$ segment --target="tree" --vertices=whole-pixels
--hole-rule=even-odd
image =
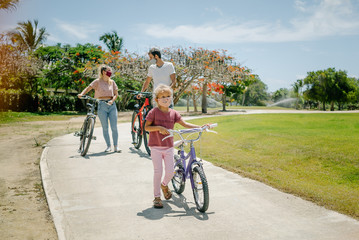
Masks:
[[[0,9],[8,10],[12,10],[16,9],[17,3],[18,5],[19,0],[0,0]]]
[[[207,96],[210,91],[209,91],[208,87],[213,85],[213,83],[219,86],[228,83],[232,83],[236,81],[240,84],[245,84],[242,82],[237,81],[243,78],[245,72],[243,67],[232,63],[233,61],[233,57],[227,55],[225,50],[211,50],[200,48],[185,48],[177,47],[179,48],[172,47],[174,48],[168,48],[163,51],[163,56],[173,62],[175,66],[177,79],[176,91],[174,97],[174,101],[176,104],[180,97],[194,81],[199,80],[200,88],[202,91],[202,113],[207,113]]]
[[[308,72],[308,76],[304,80],[304,84],[308,87],[304,93],[305,97],[310,100],[319,101],[323,104],[323,110],[325,111],[326,107],[326,103],[330,103],[332,112],[334,109],[334,103],[337,102],[340,109],[342,104],[350,101],[355,94],[356,89],[355,83],[351,81],[347,76],[346,72],[341,70],[337,71],[333,68],[329,68],[325,70],[321,70],[314,72]]]
[[[265,83],[263,83],[257,75],[254,75],[254,79],[249,83],[243,95],[243,99],[242,104],[246,106],[261,106],[265,105],[264,101],[268,100],[269,97],[267,91],[267,87]]]
[[[0,95],[0,100],[5,106],[0,106],[1,109],[9,109],[17,111],[32,110],[36,110],[36,106],[32,105],[32,103],[37,103],[36,98],[36,93],[41,87],[38,80],[38,75],[41,64],[36,58],[32,58],[23,54],[23,53],[19,47],[13,44],[8,35],[0,34],[0,89],[2,92]]]
[[[39,48],[32,54],[43,61],[42,79],[45,85],[49,88],[59,89],[70,90],[75,90],[79,91],[91,81],[96,78],[96,74],[92,76],[87,76],[86,71],[87,71],[86,67],[89,62],[97,64],[104,54],[100,46],[87,43],[83,45],[78,44],[74,47],[67,45],[61,46],[61,44],[54,46],[47,46]],[[93,71],[97,73],[97,69]]]
[[[18,23],[18,27],[14,31],[10,32],[11,38],[12,36],[12,41],[22,48],[23,49],[31,52],[33,51],[38,47],[46,40],[49,35],[44,27],[38,29],[38,20],[34,20],[34,24],[30,21],[25,22],[20,22]]]
[[[109,51],[114,51],[114,52],[118,51],[120,52],[122,50],[123,46],[123,39],[122,37],[120,38],[117,33],[116,31],[112,31],[112,33],[106,33],[100,36],[99,40],[104,42],[104,44],[108,47]]]
[[[302,93],[302,89],[304,85],[304,84],[303,80],[298,80],[292,85],[293,87],[293,91],[297,99],[296,104],[296,109],[299,109],[299,100],[302,104],[303,102]]]
[[[272,100],[275,102],[277,102],[287,98],[288,96],[289,98],[290,91],[286,88],[280,88],[280,89],[275,91],[272,96]]]

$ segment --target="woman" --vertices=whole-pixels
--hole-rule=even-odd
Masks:
[[[86,94],[93,89],[95,90],[95,98],[99,99],[98,108],[98,115],[100,119],[103,131],[103,135],[107,145],[105,152],[111,152],[111,145],[108,128],[108,122],[110,121],[111,128],[114,147],[114,152],[122,152],[118,147],[118,141],[117,118],[117,108],[115,102],[118,96],[118,88],[115,82],[110,78],[112,74],[112,69],[108,66],[104,65],[99,68],[99,78],[95,80],[78,95],[79,98],[83,97]]]

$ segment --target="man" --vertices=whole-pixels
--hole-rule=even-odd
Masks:
[[[163,84],[169,86],[173,89],[175,85],[176,81],[176,73],[173,64],[169,62],[164,62],[161,58],[161,54],[160,50],[156,48],[151,48],[148,54],[150,59],[150,61],[151,65],[149,67],[147,77],[144,83],[141,91],[143,92],[146,91],[152,79],[153,79],[153,91],[159,84]]]

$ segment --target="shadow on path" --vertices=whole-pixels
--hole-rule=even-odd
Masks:
[[[117,152],[100,152],[96,153],[86,154],[85,156],[81,156],[80,154],[72,156],[69,157],[71,158],[79,158],[90,159],[92,157],[99,157],[107,155],[117,154],[115,153]],[[116,153],[118,154],[120,154],[120,153]]]
[[[214,214],[214,212],[206,213],[199,212],[196,208],[197,207],[189,207],[185,197],[183,195],[173,194],[171,200],[167,200],[163,201],[163,208],[161,209],[157,209],[153,207],[148,208],[142,211],[137,213],[137,216],[145,217],[147,219],[152,220],[156,220],[161,219],[165,217],[194,217],[199,220],[205,221],[209,219],[208,215],[210,214]],[[180,208],[183,208],[183,211],[176,211],[172,209],[171,205],[174,205]]]
[[[143,152],[141,149],[137,149],[133,147],[131,147],[129,148],[131,152],[129,153],[134,154],[136,154],[140,156],[142,158],[148,158],[146,159],[151,160],[151,158],[148,154],[147,152]]]

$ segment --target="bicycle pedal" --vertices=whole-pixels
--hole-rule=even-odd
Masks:
[[[80,137],[79,133],[80,132],[76,132],[75,131],[74,136],[78,137],[79,135]]]
[[[97,139],[96,136],[92,136],[92,139],[95,140]]]

